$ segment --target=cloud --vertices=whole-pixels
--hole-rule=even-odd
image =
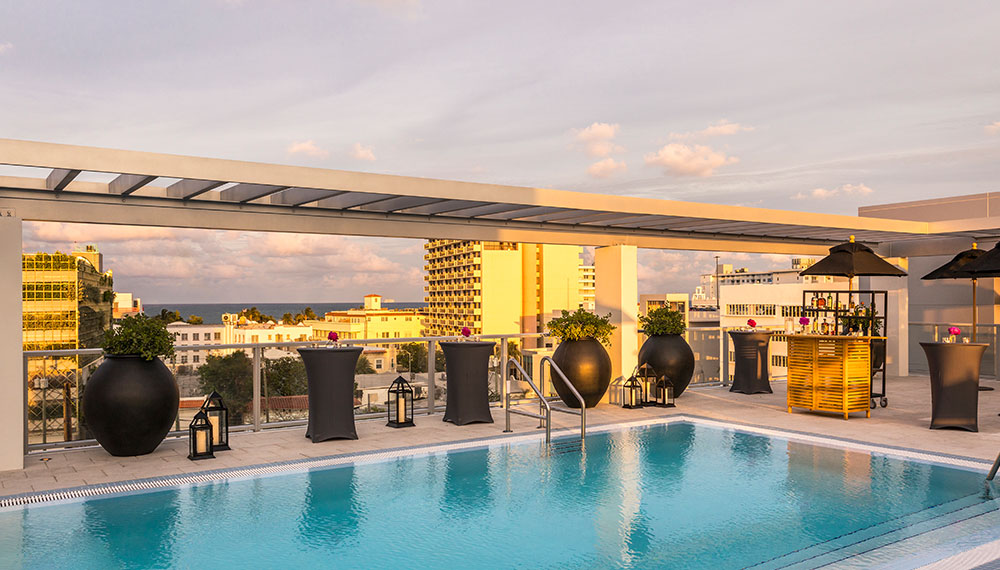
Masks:
[[[315,144],[314,140],[308,140],[306,141],[296,142],[292,144],[286,149],[289,154],[303,154],[307,156],[321,158],[325,158],[329,155],[328,151],[320,148]]]
[[[14,48],[13,44],[9,42],[4,42],[6,43],[0,43],[0,55],[2,55],[9,51],[10,51]]]
[[[600,123],[596,122],[583,129],[575,130],[577,141],[583,144],[584,150],[588,156],[595,157],[607,157],[614,153],[624,152],[624,148],[614,143],[613,140],[616,136],[620,128],[619,124]]]
[[[376,159],[373,151],[373,147],[369,146],[364,146],[359,142],[355,142],[349,154],[353,158],[358,160],[371,161],[375,161]]]
[[[987,134],[994,135],[1000,134],[1000,120],[993,123],[984,127],[984,129]],[[0,49],[0,53],[2,53],[2,49]]]
[[[727,136],[736,134],[740,132],[755,130],[753,126],[746,126],[723,119],[702,130],[698,131],[682,133],[670,133],[670,140],[688,140],[699,139],[718,136]]]
[[[799,192],[792,196],[792,199],[800,200],[805,199],[817,199],[821,200],[840,195],[862,196],[872,194],[874,190],[863,184],[845,184],[832,189],[820,188],[815,188],[808,192]]]
[[[646,165],[655,165],[664,167],[666,173],[705,177],[709,176],[719,167],[740,162],[737,157],[728,156],[705,145],[689,145],[677,143],[669,143],[654,153],[647,153],[644,158]]]
[[[603,160],[593,163],[587,168],[587,173],[593,177],[598,178],[607,178],[620,172],[626,171],[627,167],[624,161],[619,161],[609,157]]]
[[[423,6],[420,0],[360,0],[360,4],[372,5],[376,6],[381,12],[391,15],[411,19],[417,19],[423,16]]]

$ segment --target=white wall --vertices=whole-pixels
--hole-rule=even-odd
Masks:
[[[22,264],[21,260],[22,226],[21,220],[15,217],[15,211],[0,207],[0,316],[0,405],[0,471],[23,469],[26,438],[24,426],[25,419],[26,391],[23,366],[22,307]]]

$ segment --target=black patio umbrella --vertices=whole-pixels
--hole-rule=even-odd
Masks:
[[[923,280],[954,279],[971,279],[972,285],[972,328],[971,341],[976,342],[977,316],[977,280],[980,276],[970,270],[979,259],[989,252],[978,249],[974,242],[972,249],[963,251],[954,256],[951,260],[921,278]],[[1000,276],[999,271],[996,276]]]
[[[799,273],[804,276],[841,276],[849,278],[849,295],[853,288],[853,277],[858,276],[906,276],[907,273],[878,256],[872,249],[855,241],[852,234],[850,241],[830,248],[830,254]]]

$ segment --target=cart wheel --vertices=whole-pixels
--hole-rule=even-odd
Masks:
[[[871,409],[875,409],[877,406],[876,400],[875,399],[871,399],[870,402],[870,407]]]
[[[883,408],[887,407],[888,403],[888,399],[886,397],[882,397],[880,401],[880,406]]]

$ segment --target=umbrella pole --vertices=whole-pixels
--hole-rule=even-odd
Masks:
[[[977,334],[977,315],[978,311],[977,300],[977,279],[973,277],[972,281],[972,285],[973,289],[972,294],[973,307],[972,316],[972,331],[971,338],[972,342],[976,342]]]

